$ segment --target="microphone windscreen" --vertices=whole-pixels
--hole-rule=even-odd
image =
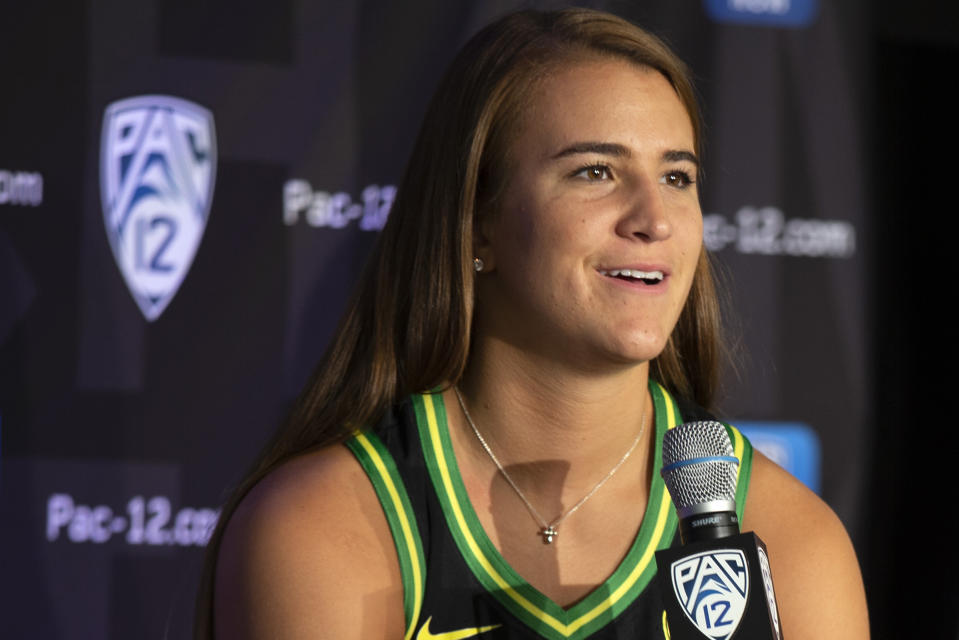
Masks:
[[[734,451],[725,427],[717,421],[699,421],[679,425],[665,433],[663,440],[663,464],[661,473],[680,517],[711,511],[727,511],[735,509],[735,500],[738,459],[734,457]]]

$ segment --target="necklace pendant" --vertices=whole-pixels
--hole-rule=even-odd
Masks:
[[[558,531],[551,526],[544,527],[540,532],[540,534],[543,538],[543,544],[551,544],[554,537],[558,535]]]

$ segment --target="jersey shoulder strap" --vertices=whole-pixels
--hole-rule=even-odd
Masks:
[[[371,431],[357,433],[345,443],[355,456],[369,477],[387,518],[397,552],[403,584],[406,628],[404,638],[408,640],[412,638],[422,607],[426,577],[423,547],[417,523],[405,485],[399,473],[394,459],[379,437]]]

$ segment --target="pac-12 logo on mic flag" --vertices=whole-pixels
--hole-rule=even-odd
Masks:
[[[116,262],[134,298],[148,321],[158,318],[173,298],[189,270],[204,232],[212,200],[216,166],[216,149],[213,116],[207,109],[186,100],[169,96],[149,95],[116,101],[106,108],[102,131],[100,163],[101,198],[106,229]]]
[[[685,614],[706,637],[718,640],[725,640],[736,630],[743,616],[748,595],[749,584],[746,555],[738,549],[727,549],[696,554],[675,562],[671,566],[672,585]]]

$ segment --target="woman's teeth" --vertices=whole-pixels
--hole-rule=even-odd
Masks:
[[[663,280],[663,273],[660,271],[643,271],[635,269],[615,269],[611,270],[600,270],[600,274],[613,277],[621,277],[642,280],[648,284],[652,284]]]

